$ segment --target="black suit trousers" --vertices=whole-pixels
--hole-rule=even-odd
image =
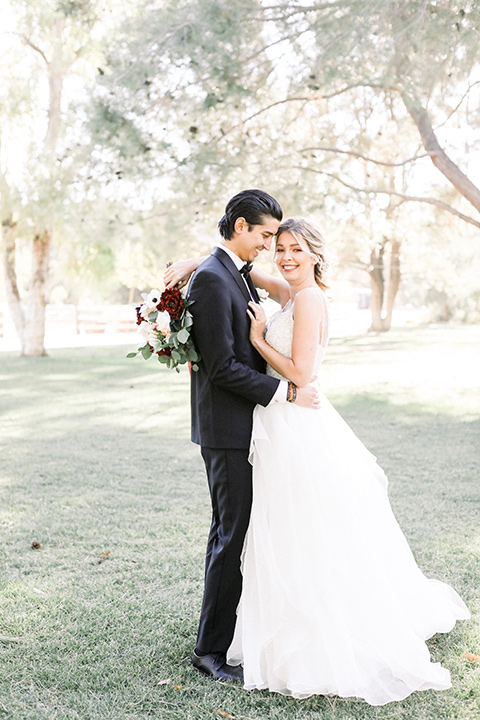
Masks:
[[[249,449],[202,448],[201,452],[205,463],[212,502],[212,522],[207,547],[205,573],[205,587],[197,640],[196,651],[201,654],[226,652],[232,640],[236,619],[236,612],[242,589],[242,578],[240,568],[240,558],[250,517],[252,498],[252,468],[248,460]]]

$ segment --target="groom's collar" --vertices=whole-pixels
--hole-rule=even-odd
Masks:
[[[229,272],[235,282],[248,302],[253,298],[258,302],[258,297],[250,277],[248,277],[248,281],[240,274],[238,265],[239,263],[242,267],[245,263],[228,248],[228,252],[224,245],[216,245],[211,254],[216,257]]]
[[[219,243],[216,246],[224,251],[231,259],[234,263],[236,268],[239,270],[245,265],[245,261],[239,258],[230,248],[223,244]]]

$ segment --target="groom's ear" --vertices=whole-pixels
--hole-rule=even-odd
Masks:
[[[239,234],[241,234],[243,230],[248,224],[245,219],[246,218],[240,217],[235,221],[234,226],[234,231]]]

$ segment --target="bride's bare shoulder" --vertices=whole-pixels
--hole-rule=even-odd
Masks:
[[[325,294],[318,286],[313,288],[313,287],[308,287],[298,291],[295,297],[295,305],[311,304],[320,306],[323,305],[326,300]]]
[[[295,296],[293,312],[297,319],[304,318],[306,322],[324,322],[328,317],[328,302],[325,293],[318,287],[308,287],[299,291]]]

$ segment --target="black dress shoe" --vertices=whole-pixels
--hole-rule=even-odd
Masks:
[[[243,670],[241,666],[231,666],[226,663],[226,659],[224,653],[212,654],[208,654],[204,656],[198,656],[194,651],[192,658],[192,665],[198,670],[208,676],[218,680],[232,680],[243,683]]]

